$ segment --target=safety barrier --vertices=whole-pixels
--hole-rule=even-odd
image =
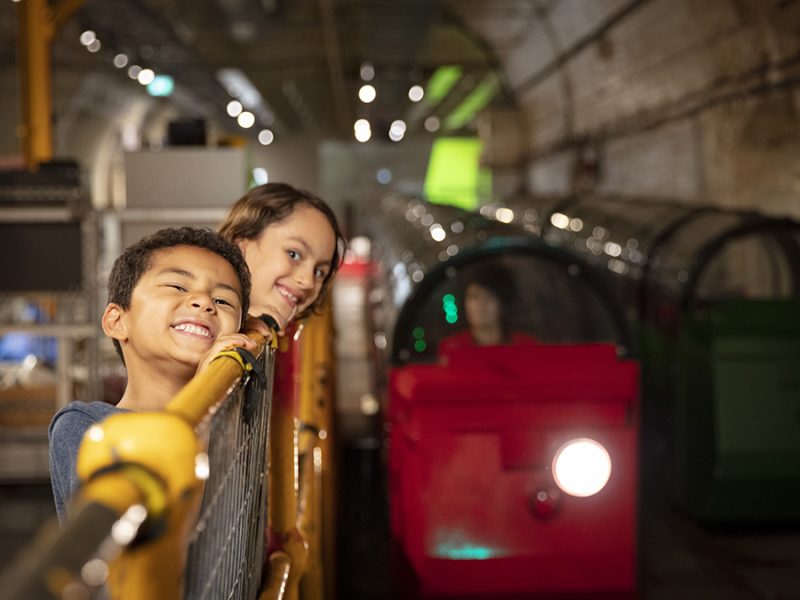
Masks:
[[[3,577],[0,596],[9,600],[82,597],[104,585],[113,600],[234,598],[256,600],[305,598],[325,598],[325,587],[333,582],[329,566],[332,514],[331,474],[327,466],[331,453],[332,387],[331,321],[329,316],[314,317],[281,340],[278,348],[266,350],[264,337],[250,332],[258,344],[257,359],[240,352],[224,352],[182,389],[161,413],[117,413],[88,431],[78,456],[78,474],[85,483],[70,508],[70,517],[63,529],[49,523]]]

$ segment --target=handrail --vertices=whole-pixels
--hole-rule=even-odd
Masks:
[[[195,475],[196,457],[204,456],[194,431],[246,372],[248,366],[232,353],[222,352],[203,372],[184,386],[160,413],[115,413],[85,437],[78,459],[78,475],[86,482],[72,505],[75,509],[65,529],[46,535],[48,552],[40,554],[33,567],[29,567],[18,595],[7,596],[9,600],[61,598],[65,588],[79,580],[81,567],[103,547],[102,558],[111,561],[108,583],[112,599],[138,600],[154,598],[178,600],[186,542],[182,529],[193,514],[202,486]],[[320,600],[326,597],[326,587],[332,585],[332,531],[328,522],[333,512],[331,482],[332,380],[332,321],[329,313],[299,326],[297,335],[281,338],[274,381],[270,426],[269,566],[259,600]],[[142,437],[149,444],[143,456],[121,453],[118,440]],[[117,539],[110,533],[117,522],[134,513],[127,523],[127,536]],[[126,547],[142,523],[147,543]],[[257,343],[259,357],[265,350],[265,339],[258,334],[248,333]],[[114,558],[123,546],[126,550]]]
[[[140,524],[147,518],[150,528],[147,549],[130,548],[110,564],[109,586],[113,598],[179,600],[180,578],[186,544],[183,526],[196,505],[203,485],[196,470],[198,456],[205,456],[194,430],[249,369],[236,353],[223,352],[205,369],[182,388],[160,413],[116,413],[91,428],[84,437],[78,457],[77,471],[84,484],[70,506],[70,517],[66,526],[55,532],[54,523],[42,529],[37,547],[50,550],[21,558],[15,566],[15,577],[7,589],[7,600],[30,600],[62,598],[68,586],[80,586],[87,577],[80,572],[100,549],[100,559],[109,560],[134,537]],[[266,339],[258,333],[247,332],[257,345],[256,356],[260,357],[266,349]],[[134,518],[126,518],[132,508],[139,507]]]
[[[284,577],[271,576],[258,600],[298,600],[320,600],[326,596],[326,584],[332,584],[332,547],[328,542],[333,533],[328,524],[328,517],[332,518],[332,493],[325,493],[325,487],[331,485],[330,436],[333,410],[331,394],[332,373],[331,342],[332,325],[331,314],[314,315],[302,327],[302,334],[293,337],[301,343],[278,350],[284,352],[277,364],[271,423],[271,482],[270,525],[272,558],[278,555],[286,556],[289,563]]]

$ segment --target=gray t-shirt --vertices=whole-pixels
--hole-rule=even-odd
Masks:
[[[84,434],[90,427],[112,414],[130,411],[102,402],[90,402],[75,401],[58,411],[53,418],[48,429],[49,445],[49,466],[56,511],[60,522],[65,522],[67,504],[80,485],[76,472],[76,466],[78,450]]]

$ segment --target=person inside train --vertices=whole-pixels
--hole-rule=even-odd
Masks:
[[[510,345],[536,343],[536,339],[528,334],[513,330],[512,319],[516,297],[516,288],[515,279],[511,271],[499,264],[487,264],[470,273],[463,288],[463,304],[468,328],[442,339],[439,343],[437,351],[440,358],[458,349],[479,346]]]
[[[270,315],[276,320],[281,335],[291,321],[308,316],[325,301],[333,278],[339,267],[344,248],[344,239],[334,213],[328,204],[319,197],[285,183],[269,183],[253,187],[232,206],[219,228],[220,234],[242,250],[251,273],[253,285],[250,300],[250,314],[255,316]]]
[[[256,343],[239,331],[248,312],[251,279],[244,257],[238,247],[211,230],[183,227],[161,230],[128,247],[115,261],[108,280],[108,303],[101,319],[103,331],[111,339],[127,370],[127,383],[122,397],[116,405],[98,401],[89,403],[76,401],[58,411],[51,421],[48,432],[51,483],[59,521],[65,521],[67,503],[79,486],[76,470],[78,449],[84,434],[92,425],[117,412],[162,409],[179,390],[221,350],[235,345],[253,351]],[[246,325],[268,337],[272,334],[264,323],[250,318]]]

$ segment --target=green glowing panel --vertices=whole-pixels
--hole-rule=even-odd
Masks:
[[[425,341],[420,339],[417,339],[414,344],[414,349],[418,352],[424,352],[427,347],[427,345]]]
[[[417,327],[413,329],[412,334],[415,340],[416,339],[420,339],[424,338],[424,334],[425,334],[424,328],[420,327]]]
[[[477,112],[483,109],[492,99],[499,89],[499,80],[496,75],[490,74],[448,115],[444,121],[444,126],[446,130],[456,130],[461,128],[471,121]]]
[[[442,66],[435,71],[427,83],[424,96],[429,104],[438,104],[449,92],[461,77],[462,73],[462,69],[457,66]]]
[[[427,200],[433,203],[454,205],[470,211],[478,207],[479,192],[485,185],[480,176],[479,162],[482,146],[478,138],[445,137],[436,139],[431,150],[424,185],[424,193]]]

